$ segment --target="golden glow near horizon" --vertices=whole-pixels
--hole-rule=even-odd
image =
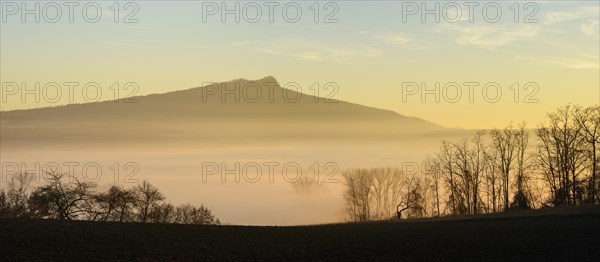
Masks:
[[[2,1],[0,70],[2,86],[1,110],[5,111],[111,99],[132,94],[140,95],[185,89],[211,82],[227,81],[240,78],[258,79],[272,74],[282,85],[297,81],[304,93],[312,94],[311,86],[335,81],[340,89],[334,98],[364,105],[392,110],[401,114],[419,117],[448,127],[483,128],[502,126],[511,121],[527,121],[532,128],[544,119],[546,112],[570,103],[586,106],[600,103],[599,6],[597,1],[524,2],[520,1],[484,2],[394,2],[387,1],[298,2],[285,8],[283,3],[267,2],[239,2],[147,1],[131,3],[103,1],[90,6],[85,3],[67,7],[63,3]],[[23,12],[27,8],[40,11]],[[293,10],[302,10],[300,17]]]

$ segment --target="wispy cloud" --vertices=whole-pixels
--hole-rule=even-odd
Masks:
[[[492,24],[478,23],[472,24],[464,22],[454,23],[443,23],[435,30],[439,33],[447,32],[452,34],[455,42],[460,44],[476,46],[482,48],[489,49],[493,49],[513,43],[523,39],[527,39],[536,37],[544,32],[549,33],[548,28],[559,23],[577,21],[581,20],[580,30],[585,34],[589,36],[598,36],[598,17],[600,13],[598,5],[582,6],[568,10],[569,5],[564,5],[565,10],[557,11],[550,11],[539,14],[539,23],[526,24],[524,23],[504,23]],[[570,30],[562,31],[561,29],[560,33],[573,33]],[[556,33],[556,30],[549,30]]]
[[[397,45],[404,45],[410,42],[412,40],[403,34],[398,34],[394,35],[384,35],[377,38],[387,43]]]
[[[347,63],[355,64],[365,58],[377,57],[383,53],[383,51],[369,46],[354,44],[344,45],[329,43],[324,43],[320,42],[295,39],[288,39],[286,40],[279,40],[261,44],[255,48],[258,51],[273,55],[289,57],[296,60],[313,61],[321,61]]]
[[[405,34],[398,33],[396,34],[384,34],[378,35],[373,37],[373,39],[389,44],[399,46],[405,48],[416,50],[426,50],[434,48],[434,45],[418,39],[409,36]]]
[[[593,37],[593,36],[598,37],[600,36],[599,27],[600,21],[598,20],[588,20],[587,22],[580,25],[580,27],[583,33],[586,35]]]
[[[543,64],[547,64],[569,68],[574,69],[599,69],[600,67],[599,60],[599,56],[583,55],[577,58],[552,57],[554,58],[535,58],[522,56],[518,56],[515,58],[522,60],[531,61],[537,63]]]
[[[521,39],[535,37],[540,30],[540,27],[535,25],[520,25],[516,26],[500,25],[486,25],[444,24],[437,30],[440,32],[450,32],[456,34],[454,42],[465,45],[470,45],[488,49],[492,49],[509,44]]]
[[[597,19],[600,12],[600,8],[596,5],[587,6],[579,7],[575,10],[555,11],[548,12],[544,14],[541,20],[542,23],[547,25],[575,20],[584,19],[588,19],[593,18]]]

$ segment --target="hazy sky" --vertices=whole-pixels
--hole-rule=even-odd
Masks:
[[[46,6],[49,2],[40,2],[41,15],[39,24],[34,21],[36,15],[25,15],[25,22],[21,21],[21,2],[2,1],[1,52],[2,111],[69,103],[69,89],[63,82],[79,82],[72,97],[75,102],[86,102],[80,86],[96,81],[103,91],[100,101],[114,98],[113,82],[120,83],[121,97],[128,93],[122,88],[125,83],[136,82],[139,95],[191,88],[207,82],[227,81],[239,78],[258,79],[268,75],[275,76],[282,85],[291,82],[299,83],[304,93],[312,94],[311,85],[336,82],[340,91],[333,98],[395,111],[402,114],[420,117],[449,127],[484,128],[504,125],[510,121],[528,121],[530,126],[536,126],[546,112],[569,103],[588,105],[600,103],[599,1],[547,1],[528,5],[524,2],[504,1],[484,9],[486,2],[473,2],[473,16],[469,15],[469,3],[456,2],[459,9],[440,1],[441,20],[436,23],[434,15],[426,15],[422,22],[422,2],[365,1],[321,2],[317,8],[314,1],[293,2],[284,13],[282,3],[273,7],[272,22],[269,16],[269,4],[264,2],[239,2],[240,22],[236,23],[234,15],[221,16],[223,7],[234,9],[236,2],[158,1],[133,2],[130,7],[121,2],[117,9],[114,1],[97,2],[103,9],[97,23],[87,22],[95,17],[94,8],[87,8],[88,17],[82,16],[83,2],[74,7],[72,24],[69,20],[69,8],[59,1],[62,16],[54,20],[56,6]],[[23,83],[32,90],[38,81],[42,86],[52,82],[61,83],[62,97],[55,101],[52,89],[36,102],[33,94],[24,99],[7,86],[11,82]],[[424,83],[427,89],[435,90],[436,81],[440,83],[439,102],[434,101],[436,94],[429,94],[422,99],[420,90],[405,85],[411,82]],[[295,10],[298,5],[303,13],[294,24]],[[466,82],[476,82],[472,95]],[[256,17],[256,6],[261,7],[262,17]],[[436,2],[426,2],[425,8],[434,8]],[[502,13],[495,22],[495,11],[498,7]],[[502,88],[502,95],[496,98],[496,87]],[[130,23],[124,23],[125,16],[132,13]],[[455,96],[460,88],[462,96]]]

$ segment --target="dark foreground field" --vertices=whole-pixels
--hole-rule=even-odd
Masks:
[[[183,225],[87,222],[77,221],[72,222],[44,220],[0,220],[0,260],[24,260],[41,259],[64,260],[70,259],[87,260],[260,260],[335,260],[339,261],[358,260],[378,261],[433,260],[525,260],[600,261],[600,208],[585,208],[512,213],[493,216],[472,217],[463,219],[454,218],[408,221],[288,227],[203,226]]]

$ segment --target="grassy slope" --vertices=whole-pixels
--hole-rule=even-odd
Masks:
[[[41,220],[0,220],[0,258],[24,260],[51,258],[56,260],[73,259],[97,260],[109,259],[130,260],[134,259],[221,260],[336,260],[340,261],[357,260],[379,261],[384,260],[404,261],[409,260],[526,260],[598,261],[600,257],[600,207],[511,213],[500,215],[406,221],[287,227],[204,226],[125,223],[76,222]]]

